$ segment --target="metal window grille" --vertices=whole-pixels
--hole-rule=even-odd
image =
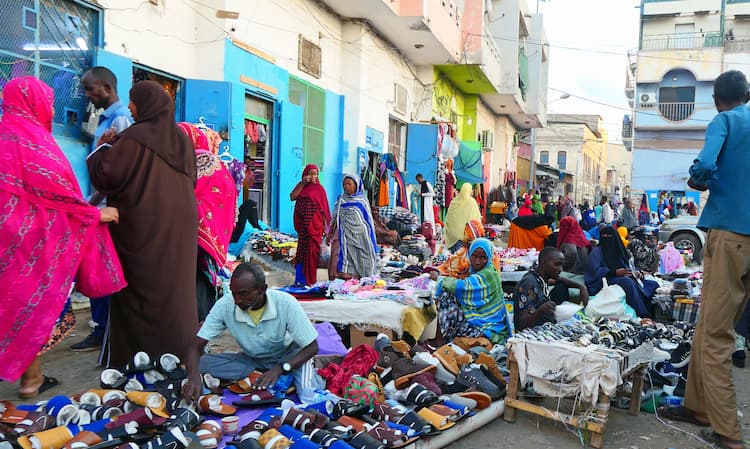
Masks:
[[[304,164],[316,164],[322,171],[324,166],[324,146],[325,98],[325,91],[320,88],[295,77],[290,77],[289,84],[289,96],[290,102],[303,108],[304,110],[304,129],[303,137],[304,159]]]
[[[93,50],[98,44],[99,11],[72,0],[0,0],[0,56],[0,90],[10,79],[30,75],[37,76],[54,89],[54,124],[64,134],[73,137],[80,137],[80,126],[87,101],[80,87],[80,77],[92,64]]]

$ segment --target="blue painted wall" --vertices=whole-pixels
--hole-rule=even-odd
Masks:
[[[632,189],[637,190],[670,190],[683,191],[687,189],[688,170],[700,150],[671,149],[667,150],[658,150],[634,148],[633,153]]]
[[[407,124],[407,139],[406,143],[407,153],[405,168],[406,172],[403,176],[406,184],[416,184],[415,176],[421,173],[427,181],[434,185],[435,181],[437,166],[437,154],[438,126],[430,124]]]
[[[225,132],[228,130],[231,98],[231,85],[223,81],[195,80],[189,79],[185,81],[184,106],[184,115],[183,120],[193,123],[197,123],[202,116],[207,125],[212,125],[217,132]]]
[[[325,172],[321,175],[321,182],[326,191],[331,208],[333,208],[336,199],[342,190],[344,158],[345,158],[343,136],[343,114],[345,106],[344,96],[335,93],[327,90],[325,98],[326,102],[325,107],[326,115],[324,125],[324,146],[325,150],[324,155]]]

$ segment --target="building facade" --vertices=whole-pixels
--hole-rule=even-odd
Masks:
[[[639,47],[631,55],[625,92],[634,110],[632,125],[632,141],[633,157],[632,186],[634,190],[646,192],[653,208],[660,193],[666,192],[670,196],[698,200],[698,194],[687,188],[688,168],[702,146],[706,126],[716,113],[712,97],[714,79],[725,70],[734,69],[745,71],[750,50],[750,0],[642,0]]]
[[[256,183],[245,186],[240,200],[250,198],[258,201],[261,218],[272,226],[291,233],[293,204],[288,195],[308,162],[317,164],[331,203],[340,192],[343,173],[358,172],[373,155],[392,154],[405,181],[412,184],[417,172],[434,181],[439,165],[437,146],[440,124],[451,124],[461,145],[457,160],[459,179],[481,185],[485,193],[516,174],[517,131],[544,125],[548,52],[541,15],[528,15],[521,0],[466,0],[458,3],[437,0],[287,0],[283,2],[212,0],[179,2],[123,0],[26,0],[0,5],[0,22],[13,33],[0,41],[0,84],[16,76],[35,73],[54,87],[56,99],[55,135],[75,169],[85,195],[89,192],[85,161],[92,143],[80,133],[87,102],[80,89],[80,76],[91,65],[105,65],[117,75],[119,96],[126,100],[132,83],[146,78],[160,82],[176,101],[176,120],[202,124],[217,131],[224,139],[222,155],[252,164]],[[498,24],[508,21],[511,35],[498,34]],[[263,142],[252,141],[260,128],[268,138]]]
[[[577,204],[586,201],[593,202],[605,193],[607,166],[608,135],[602,126],[602,118],[597,115],[563,114],[547,114],[547,128],[537,130],[535,160],[537,167],[537,179],[542,183],[552,181],[546,178],[558,178],[555,188],[549,193],[571,197]]]

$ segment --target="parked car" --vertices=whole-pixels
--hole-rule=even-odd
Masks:
[[[673,242],[675,247],[681,250],[692,250],[694,260],[700,262],[702,259],[702,254],[707,238],[706,233],[697,227],[698,220],[699,216],[681,215],[676,218],[668,220],[660,226],[658,234],[659,241],[664,242]]]

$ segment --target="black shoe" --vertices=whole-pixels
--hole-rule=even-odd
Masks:
[[[687,341],[679,344],[677,348],[672,352],[672,356],[669,362],[676,368],[682,368],[688,365],[690,356],[691,345]]]
[[[745,366],[745,360],[746,356],[744,350],[738,350],[733,353],[732,358],[733,363],[736,367],[740,368],[744,368]]]
[[[103,339],[94,335],[95,334],[91,333],[82,341],[77,343],[70,346],[70,349],[75,352],[84,352],[97,350],[101,349],[103,343]]]

